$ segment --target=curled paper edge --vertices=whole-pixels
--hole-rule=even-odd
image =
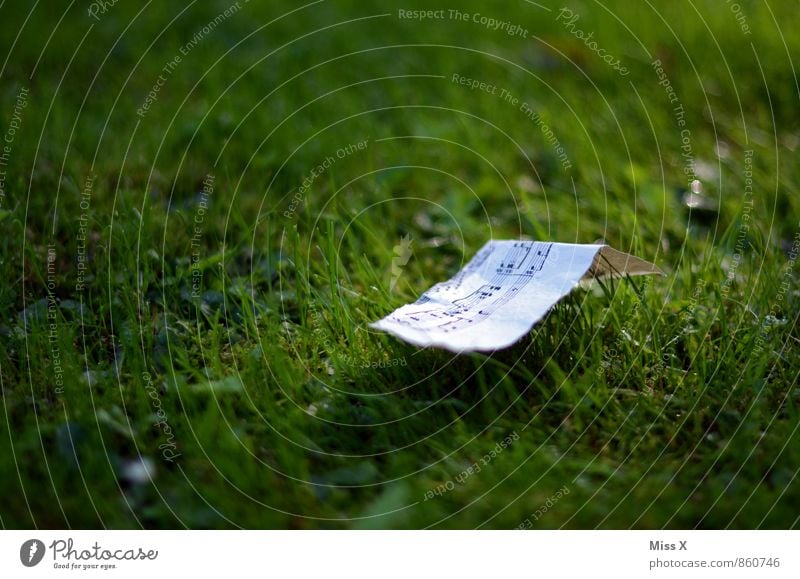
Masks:
[[[576,287],[590,285],[594,280],[639,275],[665,274],[658,267],[651,263],[603,244],[575,244],[492,240],[486,243],[455,276],[426,290],[416,302],[402,306],[380,320],[370,324],[371,328],[381,330],[418,347],[436,347],[459,353],[496,351],[510,346],[522,339],[546,314],[557,303]],[[461,332],[450,330],[450,334],[421,320],[428,314],[444,322],[443,327],[451,320],[456,324],[466,318],[465,310],[452,314],[435,308],[457,309],[456,303],[465,301],[468,296],[456,293],[457,299],[432,296],[436,290],[468,275],[478,277],[478,282],[489,283],[489,275],[480,276],[481,261],[489,262],[487,254],[495,259],[503,256],[494,254],[525,243],[553,247],[557,251],[570,255],[568,271],[561,271],[558,267],[548,264],[546,256],[541,263],[548,265],[542,273],[542,277],[515,296],[513,304],[506,302],[476,322],[484,325],[464,328]],[[419,312],[421,303],[425,303],[428,312]]]

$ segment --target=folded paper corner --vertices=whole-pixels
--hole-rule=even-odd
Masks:
[[[664,271],[654,264],[635,256],[615,249],[608,245],[602,245],[595,257],[591,266],[581,280],[588,280],[643,275],[666,275]]]

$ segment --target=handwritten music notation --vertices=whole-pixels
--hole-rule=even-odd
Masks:
[[[438,347],[457,353],[494,351],[511,346],[529,333],[534,324],[540,321],[555,304],[586,280],[607,276],[649,275],[663,273],[656,265],[606,245],[508,240],[489,240],[478,252],[452,279],[433,286],[414,302],[401,306],[383,318],[370,324],[371,328],[387,332],[417,347]]]
[[[434,286],[424,293],[414,304],[418,306],[431,303],[430,309],[418,310],[411,313],[399,313],[389,316],[390,320],[399,324],[412,326],[418,329],[435,330],[448,333],[479,324],[499,308],[517,296],[522,289],[532,281],[545,264],[552,248],[552,242],[515,242],[492,264],[485,264],[495,250],[490,246],[485,247],[452,279]],[[465,296],[459,297],[465,280],[479,269],[492,273],[487,282]]]

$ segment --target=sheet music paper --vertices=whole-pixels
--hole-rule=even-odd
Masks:
[[[583,280],[601,277],[662,273],[655,265],[604,245],[597,245],[505,240],[487,242],[471,261],[450,280],[434,285],[415,302],[401,307],[382,319],[370,325],[420,347],[440,347],[454,352],[489,351],[508,347],[528,333],[550,308]]]

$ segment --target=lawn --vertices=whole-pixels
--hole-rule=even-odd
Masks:
[[[0,3],[0,389],[0,523],[3,528],[791,528],[800,525],[800,409],[798,327],[800,229],[798,84],[793,56],[800,54],[800,36],[791,26],[797,4],[786,2],[458,2],[458,8],[402,0],[376,4],[341,0],[300,3],[215,0],[210,2]],[[658,264],[666,276],[612,280],[575,290],[513,347],[485,355],[418,349],[367,326],[452,275],[491,238],[607,244]]]

